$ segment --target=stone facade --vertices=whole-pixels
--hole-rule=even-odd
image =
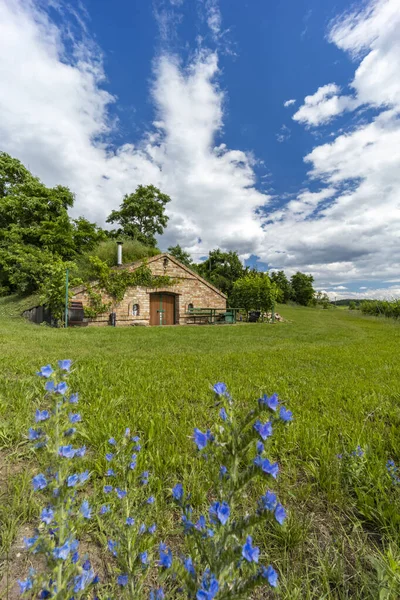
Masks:
[[[150,325],[150,294],[155,293],[173,294],[175,298],[175,324],[185,324],[190,321],[190,317],[187,313],[190,305],[196,308],[213,308],[226,311],[226,296],[220,291],[190,269],[180,263],[173,257],[165,253],[146,260],[147,264],[153,275],[161,276],[166,275],[174,279],[174,285],[161,288],[149,288],[138,286],[129,288],[126,292],[123,300],[118,303],[113,303],[108,313],[89,320],[89,325],[94,326],[108,325],[110,321],[110,312],[116,312],[116,326],[131,325]],[[82,302],[83,306],[91,304],[84,286],[75,289],[75,293],[72,299],[73,301]],[[133,271],[141,265],[142,261],[129,265],[118,267]],[[113,300],[103,293],[103,302],[107,303]]]

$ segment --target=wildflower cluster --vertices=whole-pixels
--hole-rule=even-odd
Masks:
[[[25,581],[18,581],[22,595],[38,598],[78,599],[87,596],[89,586],[96,584],[98,580],[87,557],[79,557],[79,542],[76,537],[77,528],[82,521],[91,518],[91,510],[88,500],[82,497],[81,489],[89,478],[89,471],[79,468],[79,460],[85,456],[86,446],[77,447],[73,442],[82,418],[77,410],[78,395],[69,393],[65,379],[71,368],[71,360],[60,360],[55,370],[49,365],[41,368],[38,375],[45,380],[45,408],[36,410],[35,416],[36,426],[30,428],[28,436],[34,447],[45,454],[43,462],[48,465],[44,471],[34,476],[32,480],[33,489],[43,497],[45,504],[40,513],[40,524],[33,537],[24,539],[27,548],[34,554],[40,554],[45,557],[47,568],[45,573],[37,574],[33,570]]]
[[[393,485],[398,486],[396,485],[400,485],[400,475],[399,477],[400,470],[399,468],[392,459],[389,459],[386,464],[386,468],[389,475],[392,481]]]
[[[104,463],[103,502],[98,514],[98,521],[109,551],[114,558],[117,565],[116,583],[119,589],[117,598],[141,598],[143,585],[152,557],[155,544],[154,535],[156,528],[153,515],[155,503],[155,498],[147,492],[150,474],[142,466],[140,437],[132,434],[128,427],[124,434],[118,441],[113,437],[108,440]]]
[[[267,489],[249,515],[241,516],[241,501],[250,482],[257,476],[267,477],[269,481],[275,480],[279,472],[279,464],[266,456],[265,446],[275,427],[292,420],[292,413],[281,405],[276,394],[260,398],[256,407],[242,420],[235,416],[234,404],[225,384],[217,383],[213,388],[219,409],[220,424],[214,432],[194,429],[193,439],[200,453],[206,458],[215,476],[216,485],[213,491],[215,498],[207,513],[194,517],[189,494],[185,493],[182,483],[177,483],[172,491],[173,500],[181,508],[183,529],[186,536],[189,556],[173,558],[171,554],[163,554],[164,566],[174,571],[188,597],[198,600],[217,600],[248,598],[252,589],[267,582],[273,587],[278,586],[278,575],[273,566],[260,565],[260,549],[253,544],[252,534],[257,525],[267,521],[283,525],[286,518],[286,511],[273,491]],[[249,453],[252,457],[249,465]]]

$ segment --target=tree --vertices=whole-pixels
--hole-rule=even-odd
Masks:
[[[196,265],[198,273],[208,280],[223,292],[229,296],[232,291],[234,282],[244,275],[248,271],[243,266],[239,258],[238,253],[232,251],[222,252],[219,248],[210,252],[209,257],[202,263]]]
[[[102,230],[82,217],[75,220],[69,219],[68,210],[73,206],[74,196],[68,188],[63,186],[47,187],[17,160],[4,152],[0,152],[0,286],[12,292],[25,293],[36,291],[51,270],[51,264],[55,261],[67,261],[92,248],[105,236]]]
[[[248,312],[252,310],[263,312],[267,312],[271,311],[277,298],[278,293],[278,289],[275,283],[271,281],[268,273],[252,271],[241,278],[234,282],[231,297],[231,303],[237,308],[244,308]]]
[[[302,305],[306,306],[312,304],[313,299],[315,294],[315,291],[312,284],[313,284],[314,279],[312,275],[308,275],[298,272],[291,277],[291,286],[292,292],[291,299],[295,302]]]
[[[152,185],[145,186],[139,185],[134,193],[125,196],[119,210],[113,210],[107,219],[107,223],[115,223],[119,224],[119,228],[111,232],[114,237],[123,237],[135,239],[149,246],[156,246],[156,234],[162,234],[167,224],[169,218],[165,213],[165,206],[171,200],[169,196],[162,193],[159,189]]]
[[[287,303],[290,299],[291,295],[291,288],[290,283],[283,270],[279,271],[270,273],[270,278],[277,286],[279,290],[279,295],[278,300],[283,303]]]
[[[189,253],[185,252],[178,243],[176,246],[171,246],[168,248],[168,252],[171,256],[175,257],[178,261],[185,265],[189,267],[192,267],[193,261]]]

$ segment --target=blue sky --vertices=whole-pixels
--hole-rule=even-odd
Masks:
[[[103,224],[108,213],[139,184],[155,183],[171,196],[169,227],[160,241],[161,249],[179,242],[197,259],[215,247],[238,251],[243,259],[262,268],[283,268],[289,275],[299,269],[314,274],[317,287],[336,297],[400,295],[398,235],[400,220],[400,76],[396,67],[400,59],[400,13],[396,0],[343,1],[283,0],[279,2],[222,0],[71,0],[0,0],[0,70],[4,84],[0,93],[0,148],[18,157],[49,185],[68,184],[76,195],[75,212]]]

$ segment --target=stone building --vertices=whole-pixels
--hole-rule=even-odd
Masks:
[[[108,325],[110,321],[110,313],[115,313],[116,325],[170,325],[191,323],[195,322],[192,309],[216,309],[216,313],[225,311],[227,298],[223,293],[192,270],[167,253],[146,259],[147,266],[155,276],[170,276],[173,280],[173,285],[160,288],[150,288],[139,286],[128,288],[122,301],[118,303],[113,302],[105,293],[103,297],[103,303],[111,302],[111,307],[108,312],[93,319],[84,320],[90,325]],[[90,306],[90,300],[84,285],[74,289],[74,295],[70,304],[78,310],[86,305]],[[143,264],[143,260],[131,264],[117,267],[133,271]]]

